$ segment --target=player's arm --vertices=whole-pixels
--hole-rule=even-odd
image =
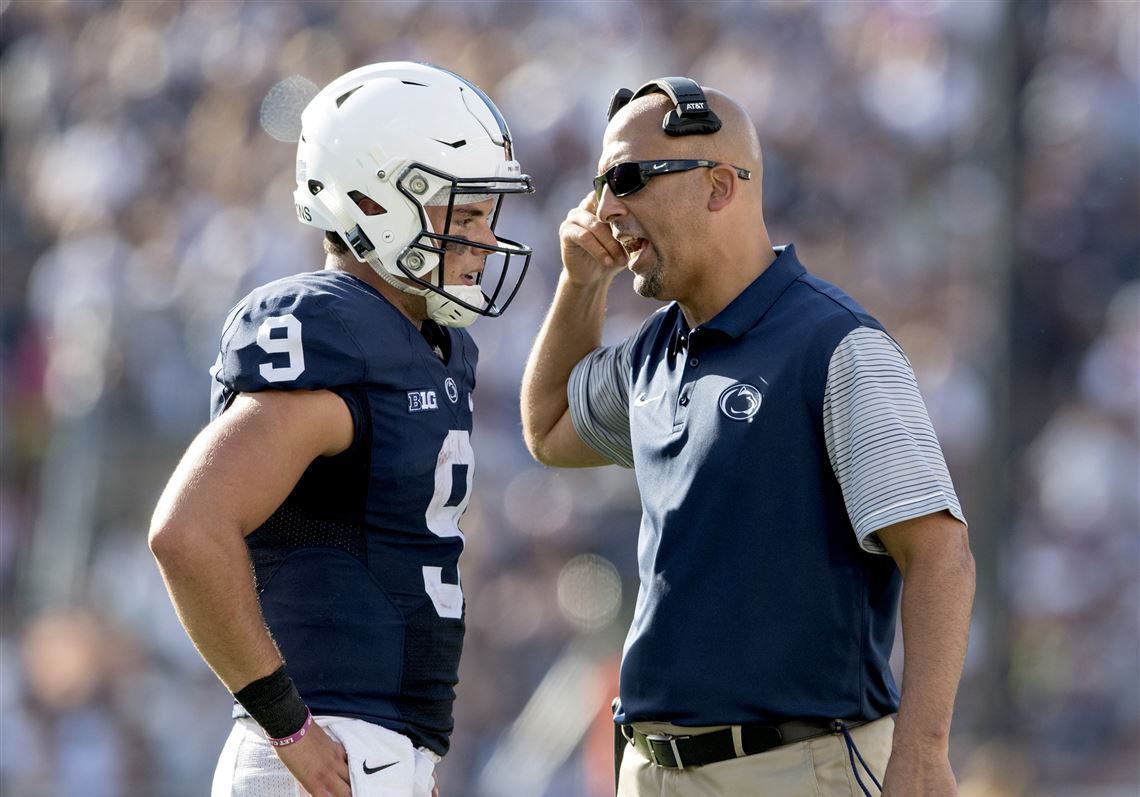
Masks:
[[[351,445],[354,432],[352,417],[342,398],[328,391],[269,391],[238,395],[231,407],[199,434],[183,457],[162,494],[152,520],[149,541],[179,617],[202,656],[230,691],[235,693],[281,668],[283,662],[261,616],[244,537],[259,527],[287,497],[308,465],[317,457],[337,454]],[[292,746],[277,748],[279,756],[310,793],[349,795],[348,773],[342,749],[314,724],[309,735]]]
[[[531,351],[524,374],[521,393],[521,410],[524,438],[531,453],[539,461],[550,466],[573,467],[609,464],[607,460],[584,443],[577,434],[570,417],[566,387],[573,367],[601,343],[607,293],[613,279],[626,263],[626,253],[610,232],[610,228],[595,217],[596,202],[592,192],[568,214],[559,231],[563,268],[552,305]]]
[[[884,779],[884,797],[918,794],[940,797],[958,794],[948,756],[949,736],[953,706],[965,656],[975,584],[975,570],[964,524],[944,511],[895,524],[876,532],[902,573],[901,621],[904,647],[904,662],[900,708],[896,722],[893,751]]]

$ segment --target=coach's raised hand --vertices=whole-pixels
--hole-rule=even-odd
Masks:
[[[548,465],[581,466],[604,464],[605,460],[583,443],[574,430],[568,413],[567,386],[572,368],[589,352],[600,345],[607,293],[613,278],[628,263],[624,249],[613,236],[609,227],[596,217],[597,201],[593,191],[568,213],[559,229],[561,254],[563,268],[550,312],[538,334],[525,371],[521,393],[521,411],[525,443],[536,459]]]
[[[574,285],[583,287],[601,283],[608,287],[609,282],[627,263],[627,254],[622,246],[614,237],[609,226],[597,217],[597,201],[595,193],[591,191],[575,208],[571,209],[559,228],[561,256],[566,278]]]

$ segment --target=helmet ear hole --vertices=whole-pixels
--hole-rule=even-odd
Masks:
[[[319,193],[324,189],[324,185],[320,182],[316,180],[308,180],[307,187],[310,193],[315,196]]]
[[[366,216],[374,216],[386,214],[387,210],[377,202],[361,192],[353,190],[348,192],[348,195]]]

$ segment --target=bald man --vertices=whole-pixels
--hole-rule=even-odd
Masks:
[[[644,507],[638,548],[640,589],[623,656],[615,723],[626,743],[619,744],[619,796],[774,795],[952,795],[957,789],[947,756],[951,713],[966,647],[975,577],[964,518],[909,361],[879,323],[840,289],[806,272],[791,244],[773,248],[762,216],[761,151],[754,126],[740,104],[683,78],[649,82],[610,118],[594,188],[560,226],[562,272],[551,309],[531,352],[521,392],[525,442],[538,461],[563,468],[615,464],[634,469]],[[601,347],[606,298],[613,277],[625,267],[633,273],[636,292],[667,303],[617,346]],[[900,597],[905,655],[901,696],[888,666]]]

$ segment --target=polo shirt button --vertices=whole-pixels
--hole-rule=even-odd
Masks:
[[[699,359],[695,357],[690,359],[689,363],[690,367],[697,367],[699,364]]]
[[[683,397],[679,399],[679,404],[682,406],[687,406],[689,402],[689,398],[687,397]]]

